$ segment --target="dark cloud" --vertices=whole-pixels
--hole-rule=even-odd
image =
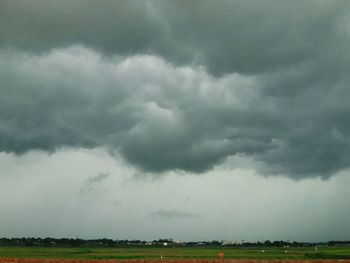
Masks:
[[[196,218],[200,217],[196,214],[187,212],[183,212],[175,210],[169,210],[159,209],[149,214],[153,217],[155,217],[163,219],[171,219],[188,218]]]
[[[62,147],[107,148],[111,153],[118,152],[130,163],[144,170],[157,173],[169,170],[183,170],[202,173],[225,160],[228,156],[241,155],[249,157],[262,164],[258,171],[268,174],[286,174],[297,179],[313,176],[327,177],[349,167],[350,153],[349,96],[349,28],[348,1],[304,1],[300,2],[272,1],[203,1],[199,2],[177,1],[92,1],[15,1],[1,1],[0,16],[1,53],[0,58],[0,150],[18,154],[37,149],[50,152]]]
[[[149,12],[149,8],[146,2],[118,1],[103,0],[98,2],[92,1],[77,0],[73,1],[64,0],[59,2],[51,1],[34,0],[26,1],[8,1],[6,0],[1,3],[0,20],[0,32],[3,37],[1,42],[2,46],[21,48],[39,52],[51,49],[51,48],[68,46],[74,44],[80,44],[89,45],[107,52],[115,52],[127,54],[133,53],[141,50],[145,50],[145,46],[150,46],[152,39],[158,38],[159,25],[151,16]]]
[[[343,20],[350,4],[347,0],[329,1],[278,1],[274,0],[264,1],[255,0],[221,1],[202,1],[198,2],[157,0],[151,1],[118,1],[104,0],[97,2],[92,0],[58,1],[32,0],[6,0],[1,2],[0,15],[1,47],[13,47],[40,52],[58,47],[65,47],[74,44],[87,45],[108,54],[114,53],[126,55],[147,53],[160,55],[171,61],[182,64],[191,63],[198,63],[207,67],[211,73],[220,74],[233,72],[257,73],[295,65],[324,56],[332,49],[345,48],[341,29],[349,23]]]

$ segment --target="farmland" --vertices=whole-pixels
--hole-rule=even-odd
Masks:
[[[289,248],[273,247],[250,247],[248,248],[242,247],[194,248],[168,248],[145,248],[104,248],[82,247],[77,248],[53,247],[0,247],[0,258],[32,258],[55,259],[104,259],[127,260],[156,260],[161,258],[165,260],[208,259],[215,259],[218,252],[224,252],[226,259],[254,259],[277,260],[285,260],[289,259],[298,260],[329,259],[350,259],[350,247],[344,246],[325,246],[320,248],[316,251],[314,247],[293,247]]]

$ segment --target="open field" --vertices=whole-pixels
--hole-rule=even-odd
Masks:
[[[137,260],[138,259],[152,260],[161,258],[170,260],[189,259],[215,259],[217,252],[225,252],[225,259],[265,259],[270,260],[274,259],[279,260],[296,259],[300,260],[321,259],[350,259],[350,247],[319,247],[317,253],[313,247],[287,248],[266,247],[252,248],[162,248],[92,248],[88,247],[72,248],[42,247],[0,247],[0,258],[34,258],[57,259],[120,259],[124,260],[131,259]]]

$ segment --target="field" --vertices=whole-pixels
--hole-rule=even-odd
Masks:
[[[215,259],[218,252],[224,252],[226,259],[264,259],[271,260],[296,259],[300,260],[321,259],[350,259],[350,247],[339,247],[319,247],[317,252],[314,247],[300,248],[277,248],[271,247],[261,248],[263,247],[255,248],[75,248],[33,247],[0,247],[0,258],[33,258],[56,259],[106,259],[127,260],[131,259],[138,260],[152,260],[162,258],[166,260],[193,259]]]

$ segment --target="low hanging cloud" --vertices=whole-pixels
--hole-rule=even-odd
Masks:
[[[108,178],[110,175],[107,173],[100,173],[98,174],[90,177],[85,180],[80,189],[79,194],[79,195],[84,196],[88,195],[89,194],[94,191],[96,185]]]
[[[142,170],[156,174],[171,170],[181,170],[200,173],[211,169],[231,156],[248,157],[260,164],[255,167],[262,174],[284,174],[295,179],[317,176],[325,178],[349,167],[350,151],[349,99],[350,95],[348,71],[350,60],[348,49],[350,39],[348,31],[350,18],[346,11],[350,1],[320,1],[315,6],[314,1],[292,2],[270,1],[204,1],[193,3],[186,1],[99,1],[79,1],[5,0],[0,5],[0,80],[0,150],[20,154],[33,150],[52,152],[62,147],[90,148],[101,147],[113,154],[121,154],[126,161]],[[101,18],[91,23],[92,16]]]
[[[175,219],[184,218],[182,219],[189,218],[199,218],[199,215],[198,215],[194,213],[187,212],[183,212],[176,210],[171,210],[159,209],[149,214],[153,217],[155,217],[163,219]]]

